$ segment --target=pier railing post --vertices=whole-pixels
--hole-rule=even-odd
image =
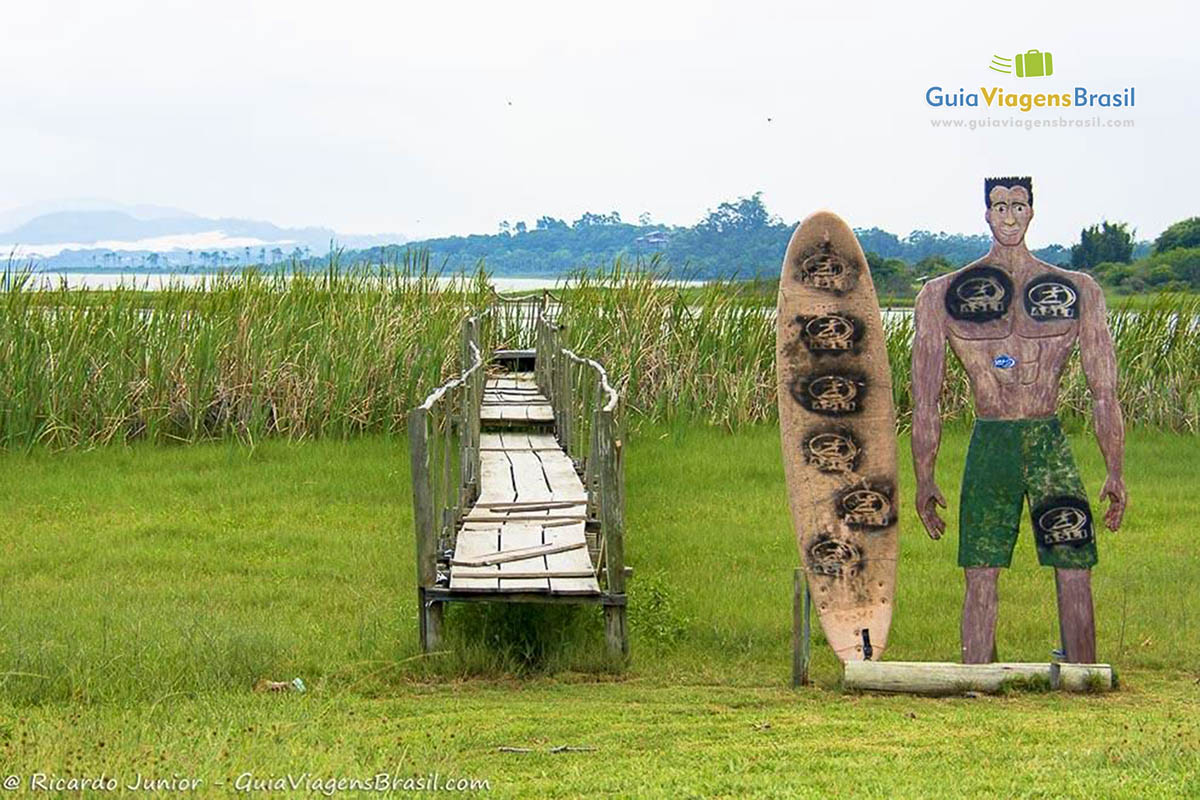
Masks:
[[[429,453],[428,410],[419,407],[410,412],[408,422],[413,490],[414,526],[416,549],[419,628],[422,649],[427,652],[435,645],[440,626],[441,606],[436,609],[426,599],[426,590],[434,585],[436,578],[436,524],[433,503],[433,483]]]
[[[621,604],[605,605],[607,643],[611,654],[626,658],[629,652],[626,618],[624,557],[623,482],[622,444],[616,422],[616,409],[602,410],[597,419],[600,429],[598,436],[600,459],[601,528],[604,539],[606,586],[609,595],[620,595]]]

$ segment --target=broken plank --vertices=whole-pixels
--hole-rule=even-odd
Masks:
[[[594,568],[586,549],[587,543],[583,524],[546,530],[543,537],[547,543],[578,545],[571,549],[548,555],[546,559],[548,570],[553,573],[582,573],[573,575],[562,574],[550,577],[550,592],[558,594],[594,594],[600,591]]]
[[[486,522],[559,522],[563,523],[580,522],[586,522],[587,518],[583,515],[556,515],[550,514],[540,515],[531,513],[527,514],[512,513],[514,514],[494,514],[490,515],[472,514],[467,518],[471,523]]]
[[[541,526],[522,523],[502,525],[500,532],[500,551],[527,548],[543,544],[543,534]],[[524,573],[529,572],[529,560],[521,561],[519,566],[514,566],[514,562],[500,564],[500,591],[549,591],[549,582],[547,578],[514,577],[510,579],[505,576],[505,572]],[[545,557],[540,558],[542,570],[545,570]]]
[[[494,552],[499,546],[501,529],[497,526],[486,530],[463,530],[457,535],[454,558],[468,559]],[[496,591],[499,587],[499,566],[491,567],[492,577],[462,577],[457,574],[458,570],[452,566],[450,588],[457,590]]]
[[[472,559],[462,559],[456,558],[451,562],[452,566],[475,567],[490,566],[508,562],[561,553],[586,546],[586,542],[566,541],[562,543],[549,544],[518,550],[499,551]]]
[[[525,571],[515,570],[508,571],[501,574],[505,581],[520,579],[549,579],[551,583],[564,582],[586,578],[594,578],[593,573],[588,569],[562,570],[554,570],[542,569]],[[470,579],[475,577],[477,573],[485,576],[490,574],[479,568],[462,567],[458,569],[455,574],[465,579]]]

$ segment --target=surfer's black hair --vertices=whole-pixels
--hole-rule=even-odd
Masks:
[[[984,187],[985,201],[985,206],[990,208],[990,191],[997,186],[1006,187],[1010,188],[1019,186],[1026,189],[1029,197],[1029,204],[1032,208],[1033,202],[1033,195],[1032,178],[1028,176],[1021,177],[1015,176],[986,178]]]

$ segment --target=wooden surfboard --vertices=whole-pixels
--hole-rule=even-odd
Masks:
[[[813,599],[827,641],[842,661],[878,659],[886,648],[892,614],[897,556],[898,509],[895,419],[890,371],[878,302],[865,256],[851,229],[836,215],[822,210],[806,218],[793,233],[783,261],[777,307],[777,360],[778,398],[783,456],[794,528]]]

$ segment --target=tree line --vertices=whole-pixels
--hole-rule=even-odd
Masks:
[[[402,261],[406,250],[427,249],[434,263],[451,272],[474,269],[481,261],[491,273],[510,276],[553,276],[577,269],[609,265],[617,258],[650,260],[679,277],[698,278],[775,278],[794,224],[768,212],[760,193],[717,205],[693,226],[657,226],[646,213],[633,222],[623,220],[618,212],[586,213],[572,222],[548,216],[539,217],[531,227],[524,222],[502,222],[497,233],[446,237],[361,250],[346,254],[349,260],[374,263]],[[1141,291],[1157,288],[1198,288],[1194,254],[1168,253],[1200,247],[1200,220],[1195,218],[1172,225],[1154,244],[1135,241],[1128,224],[1104,222],[1081,231],[1080,242],[1070,247],[1056,244],[1034,251],[1036,256],[1050,263],[1088,270],[1119,291]],[[911,297],[925,279],[954,269],[987,253],[991,237],[916,230],[903,237],[877,228],[854,230],[869,260],[880,293],[897,297]]]

